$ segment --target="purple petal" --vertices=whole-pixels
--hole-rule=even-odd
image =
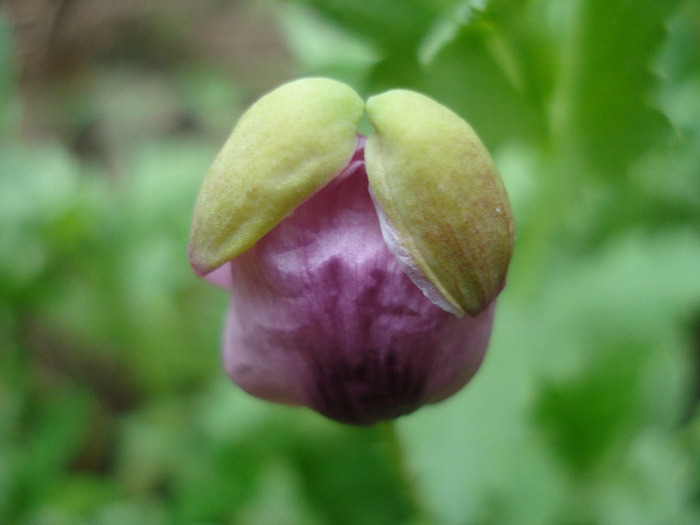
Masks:
[[[360,142],[356,156],[343,173],[274,228],[250,250],[231,261],[232,301],[225,337],[224,362],[228,374],[241,388],[258,397],[286,403],[307,405],[333,419],[354,424],[368,424],[409,413],[423,404],[439,401],[459,390],[477,371],[489,341],[494,304],[476,317],[457,317],[432,304],[408,278],[386,246],[368,189]]]
[[[230,291],[233,287],[231,272],[230,263],[226,263],[212,271],[204,276],[204,279],[213,284],[219,287]]]

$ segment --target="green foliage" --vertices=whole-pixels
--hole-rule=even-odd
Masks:
[[[700,323],[700,5],[695,0],[409,0],[289,0],[268,3],[298,74],[332,76],[350,84],[364,96],[400,86],[422,91],[466,117],[490,149],[512,199],[518,236],[508,284],[500,298],[492,344],[482,370],[462,394],[398,421],[410,480],[398,467],[381,428],[348,429],[301,409],[274,406],[251,399],[228,383],[220,368],[218,346],[227,297],[194,278],[185,257],[189,225],[198,185],[244,104],[261,91],[260,77],[195,54],[195,44],[172,40],[187,26],[168,2],[168,18],[153,11],[139,23],[157,26],[137,53],[117,52],[40,82],[32,76],[15,13],[0,11],[0,524],[118,523],[353,524],[395,523],[632,524],[700,524],[700,412],[698,408]]]

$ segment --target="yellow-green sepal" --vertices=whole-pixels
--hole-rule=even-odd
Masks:
[[[316,192],[344,167],[353,154],[358,124],[363,114],[364,103],[355,91],[344,83],[322,78],[307,78],[284,84],[261,98],[244,113],[211,166],[201,187],[195,207],[191,230],[189,251],[191,264],[198,274],[204,275],[245,251],[303,202]]]
[[[365,152],[366,167],[372,193],[383,219],[382,226],[389,246],[409,268],[407,272],[430,298],[431,294],[414,274],[421,273],[452,308],[446,308],[458,314],[478,314],[493,300],[503,286],[514,243],[514,221],[503,183],[489,154],[471,127],[455,113],[426,96],[407,90],[393,90],[370,98],[366,105],[367,116],[375,131],[367,140]]]

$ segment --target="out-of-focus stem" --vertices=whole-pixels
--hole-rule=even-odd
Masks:
[[[429,516],[421,501],[417,488],[414,474],[409,467],[406,460],[405,452],[394,421],[386,421],[377,424],[378,429],[387,453],[388,459],[395,476],[399,481],[405,501],[410,505],[415,521],[411,521],[417,525],[421,525],[430,523]]]

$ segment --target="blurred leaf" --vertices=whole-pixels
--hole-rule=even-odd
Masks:
[[[37,279],[54,270],[50,263],[55,263],[57,252],[70,247],[91,230],[88,222],[82,222],[80,207],[83,189],[78,177],[78,166],[74,159],[57,143],[43,144],[36,148],[29,148],[21,143],[9,142],[0,146],[0,259],[0,289],[8,296],[26,293],[29,285],[36,284]]]
[[[693,513],[693,481],[699,472],[678,470],[678,464],[638,466],[635,452],[646,438],[666,448],[654,436],[666,436],[678,431],[693,381],[687,346],[673,335],[679,320],[700,310],[700,280],[696,279],[700,261],[700,247],[693,234],[672,234],[655,238],[633,236],[610,246],[598,255],[574,261],[560,255],[534,295],[526,285],[511,282],[500,300],[494,338],[482,370],[468,387],[454,399],[400,421],[422,493],[431,509],[448,523],[558,523],[579,515],[595,523],[612,522],[605,486],[627,487],[636,508],[646,508],[647,523],[679,522]],[[678,476],[671,506],[660,506],[645,495],[667,481],[655,477],[647,468],[667,468]],[[676,443],[671,454],[687,465],[690,452]],[[604,472],[603,478],[576,474],[584,467],[591,472]],[[645,482],[634,485],[641,475]]]
[[[383,48],[395,49],[407,46],[414,46],[426,31],[433,17],[433,11],[428,3],[420,0],[404,0],[400,4],[393,0],[375,0],[370,3],[351,0],[303,0],[303,4],[309,6],[322,15],[348,30],[364,37],[370,42],[378,45]]]
[[[314,525],[324,523],[309,509],[304,507],[305,500],[297,473],[287,465],[272,463],[266,466],[260,477],[257,497],[245,508],[240,512],[237,522],[243,525],[277,525],[283,523],[287,525]]]
[[[58,472],[72,459],[81,445],[81,438],[86,432],[90,417],[92,400],[84,391],[70,388],[46,393],[46,398],[39,407],[34,422],[35,427],[28,429],[29,437],[27,444],[27,462],[25,474],[40,477],[49,476]]]
[[[365,41],[343,30],[300,5],[290,3],[278,7],[276,13],[291,52],[307,74],[329,76],[353,85],[361,84],[370,67],[378,60],[378,51]]]
[[[559,94],[570,103],[570,115],[564,131],[572,134],[573,144],[585,164],[616,177],[621,176],[627,164],[654,143],[665,140],[669,132],[668,122],[659,110],[654,107],[650,96],[654,80],[651,68],[665,35],[667,18],[680,3],[675,0],[661,2],[646,0],[635,2],[623,1],[594,0],[577,2],[577,25],[565,46],[568,52],[561,57],[562,85],[567,91]]]
[[[47,507],[55,509],[56,514],[63,513],[67,523],[79,521],[80,516],[90,515],[93,509],[108,505],[113,501],[122,496],[121,492],[117,487],[114,480],[106,480],[103,476],[78,474],[66,478],[60,483],[55,483],[46,498]]]
[[[636,403],[640,396],[640,374],[638,369],[648,357],[649,348],[641,341],[613,341],[608,347],[596,348],[596,352],[601,352],[601,357],[586,367],[578,370],[575,377],[542,382],[540,395],[535,408],[535,415],[538,425],[549,435],[554,450],[560,454],[562,460],[570,462],[575,475],[579,475],[582,470],[597,463],[613,444],[630,431],[629,427],[639,416]]]
[[[172,523],[163,504],[152,500],[145,500],[141,501],[124,498],[126,499],[110,502],[109,504],[99,507],[96,512],[92,513],[89,519],[82,523],[93,525],[119,525],[128,523],[135,525],[166,525]]]
[[[436,55],[440,53],[443,48],[454,40],[461,28],[470,24],[479,16],[480,11],[484,10],[489,0],[461,0],[454,3],[447,11],[447,13],[437,19],[433,26],[424,37],[420,44],[418,51],[418,59],[421,64],[426,65],[432,62]]]

